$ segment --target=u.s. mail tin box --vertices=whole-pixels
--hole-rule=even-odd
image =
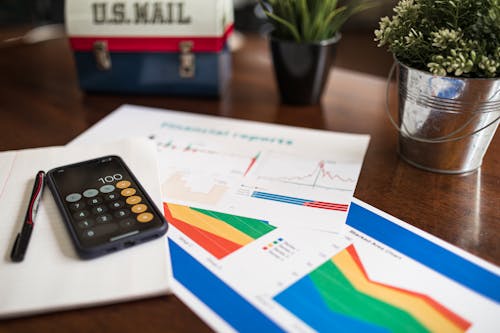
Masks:
[[[80,85],[83,90],[103,92],[215,96],[221,95],[230,77],[231,61],[227,41],[233,27],[233,11],[232,0],[188,0],[166,1],[136,0],[108,1],[88,0],[67,0],[65,6],[65,20],[69,41],[74,54]]]

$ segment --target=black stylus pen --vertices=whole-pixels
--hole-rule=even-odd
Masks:
[[[35,182],[29,203],[21,232],[17,235],[11,254],[11,260],[15,262],[21,262],[24,258],[30,239],[32,231],[34,226],[34,222],[42,194],[45,182],[45,171],[39,171],[36,176]]]

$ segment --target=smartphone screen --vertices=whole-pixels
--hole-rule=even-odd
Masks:
[[[164,218],[136,178],[125,164],[122,159],[117,156],[107,156],[99,158],[53,169],[47,173],[48,183],[67,226],[79,255],[84,258],[90,258],[123,249],[154,238],[162,236],[167,231],[167,224]]]

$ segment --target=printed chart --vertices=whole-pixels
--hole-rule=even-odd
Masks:
[[[265,221],[239,216],[174,204],[164,203],[164,209],[165,215],[168,221],[192,240],[215,257],[221,259],[266,234],[272,231],[276,228]]]
[[[205,142],[201,142],[189,140],[184,140],[181,138],[172,139],[162,131],[158,131],[158,133],[147,136],[156,143],[159,154],[166,154],[173,153],[180,157],[188,158],[194,156],[195,159],[209,161],[210,163],[203,165],[208,168],[216,166],[220,171],[221,165],[224,171],[231,167],[233,173],[238,173],[244,176],[250,171],[259,157],[260,152],[249,152],[245,153],[240,151],[233,151],[225,149],[224,145],[218,143],[210,145]]]
[[[240,216],[252,216],[257,209],[265,218],[277,222],[276,226],[288,225],[301,225],[306,218],[311,228],[326,230],[339,230],[345,219],[361,166],[359,159],[349,162],[342,162],[342,154],[338,154],[339,161],[333,159],[334,154],[319,151],[309,150],[309,158],[300,157],[300,151],[293,144],[302,140],[298,135],[286,134],[292,139],[274,141],[265,136],[263,142],[248,142],[242,145],[237,142],[242,136],[231,134],[231,130],[236,130],[237,126],[224,129],[218,128],[215,123],[205,122],[202,127],[183,119],[178,122],[169,121],[167,125],[158,127],[147,135],[156,143],[160,161],[162,190],[165,202],[174,203],[230,213]],[[263,132],[256,128],[251,129],[256,132]],[[356,150],[361,148],[358,141]]]
[[[166,180],[162,185],[162,191],[171,198],[174,198],[181,201],[194,202],[200,204],[211,205],[213,206],[218,204],[230,188],[224,180],[218,180],[208,176],[198,177],[194,176],[189,173],[185,173],[181,171],[176,171],[170,176]]]
[[[342,251],[282,292],[274,298],[277,302],[305,321],[316,330],[323,331],[335,329],[342,331],[374,331],[386,329],[393,332],[425,332],[429,331],[464,332],[472,324],[451,311],[428,296],[408,290],[373,281],[369,278],[357,253],[354,246],[350,246]]]
[[[244,180],[244,184],[248,190],[248,196],[255,199],[264,200],[283,206],[289,210],[289,206],[302,207],[304,215],[315,214],[310,210],[323,210],[347,213],[352,193],[355,188],[359,172],[359,165],[355,163],[338,161],[331,159],[304,157],[289,153],[273,151],[265,151],[259,155],[257,162],[253,166],[252,170]],[[318,220],[322,218],[318,216],[314,217]]]
[[[348,163],[331,160],[306,158],[277,152],[273,151],[266,154],[259,166],[257,179],[261,180],[294,185],[307,188],[312,188],[329,190],[334,191],[350,191],[356,186],[358,172],[357,167],[354,163]]]
[[[276,228],[227,257],[222,266],[216,267],[190,255],[173,240],[170,241],[173,259],[183,263],[174,267],[174,276],[229,323],[237,331],[350,332],[496,332],[499,326],[500,295],[498,288],[500,277],[499,271],[475,258],[469,260],[459,255],[453,247],[432,240],[424,232],[414,233],[394,219],[382,217],[377,211],[355,200],[349,212],[347,233],[339,238],[309,233],[295,229]],[[200,279],[209,281],[214,290],[198,285]]]

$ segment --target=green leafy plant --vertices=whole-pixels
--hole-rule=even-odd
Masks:
[[[382,17],[379,23],[379,29],[375,31],[375,40],[379,42],[379,46],[387,45],[389,50],[393,53],[398,60],[407,65],[418,69],[425,70],[437,75],[446,75],[460,77],[500,77],[500,0],[400,0],[394,9],[395,14],[391,17]]]
[[[376,5],[376,1],[363,1],[359,0],[343,1],[347,4],[339,5],[339,0],[258,0],[265,14],[274,24],[273,36],[285,40],[293,40],[297,42],[314,42],[333,38],[345,22],[354,14]]]

